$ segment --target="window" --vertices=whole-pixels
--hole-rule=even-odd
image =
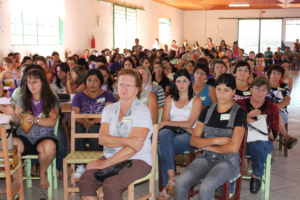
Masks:
[[[286,20],[285,38],[285,42],[294,42],[297,40],[295,39],[300,39],[300,20]]]
[[[162,43],[170,43],[171,41],[171,21],[170,19],[160,18],[159,19],[159,41]]]
[[[136,9],[132,8],[125,7],[117,5],[114,5],[114,48],[118,48],[123,49],[125,48],[130,49],[135,45],[135,41],[137,29],[136,26],[137,26],[136,19],[137,14],[136,13]]]
[[[259,19],[255,20],[239,20],[239,28],[238,37],[239,47],[244,49],[245,53],[249,53],[250,51],[254,51],[255,53],[262,52],[262,53],[266,51],[269,46],[271,49],[271,51],[276,52],[277,47],[281,47],[282,35],[282,19]]]
[[[259,20],[239,20],[239,24],[238,41],[238,46],[241,48],[243,48],[245,53],[249,54],[250,51],[254,51],[256,54],[258,51],[259,31]]]
[[[29,12],[25,10],[21,11],[11,10],[11,25],[12,45],[63,45],[63,24],[62,20],[58,17],[44,17],[33,15]]]

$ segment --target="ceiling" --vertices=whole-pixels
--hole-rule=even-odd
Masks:
[[[225,10],[246,9],[272,9],[293,8],[300,8],[300,0],[153,0],[153,1],[168,5],[177,8],[184,10]],[[231,7],[227,6],[230,4],[248,4],[251,6],[247,7]]]

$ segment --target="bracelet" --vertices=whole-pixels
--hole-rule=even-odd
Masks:
[[[205,149],[205,151],[210,151],[208,150],[209,146],[206,146]]]

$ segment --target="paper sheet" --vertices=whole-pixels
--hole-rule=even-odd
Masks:
[[[0,124],[8,124],[10,122],[11,116],[9,115],[4,114],[0,114]]]
[[[11,98],[5,97],[1,97],[0,100],[0,105],[7,104],[11,104],[10,99],[11,101]]]
[[[248,128],[248,133],[247,142],[252,142],[260,140],[263,141],[268,141],[268,136],[266,135],[264,135],[253,129],[249,127]],[[266,117],[262,117],[262,118],[256,121],[257,122],[252,122],[251,125],[265,133],[268,133],[266,119]]]

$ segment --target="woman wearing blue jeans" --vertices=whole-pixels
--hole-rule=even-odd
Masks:
[[[190,142],[191,134],[197,123],[197,118],[199,117],[201,109],[201,100],[198,96],[193,97],[193,91],[191,79],[189,72],[185,69],[177,71],[174,77],[174,80],[171,87],[171,92],[166,100],[162,117],[162,122],[158,124],[160,129],[158,137],[159,142],[158,149],[158,156],[161,167],[161,171],[163,190],[160,194],[157,195],[157,200],[164,200],[173,198],[175,187],[175,165],[174,163],[175,155],[195,149],[190,146]],[[167,126],[179,127],[186,132],[182,134],[177,134],[167,128],[163,128]]]
[[[245,110],[232,101],[232,97],[235,93],[236,85],[234,77],[230,74],[221,74],[216,81],[216,95],[219,102],[203,109],[202,111],[199,120],[190,140],[190,145],[204,151],[200,156],[189,165],[177,179],[174,200],[184,200],[188,199],[188,195],[190,188],[198,182],[203,179],[203,182],[201,183],[198,197],[199,200],[213,200],[215,191],[219,186],[235,177],[239,174],[239,151],[244,135],[247,124],[247,115]]]

